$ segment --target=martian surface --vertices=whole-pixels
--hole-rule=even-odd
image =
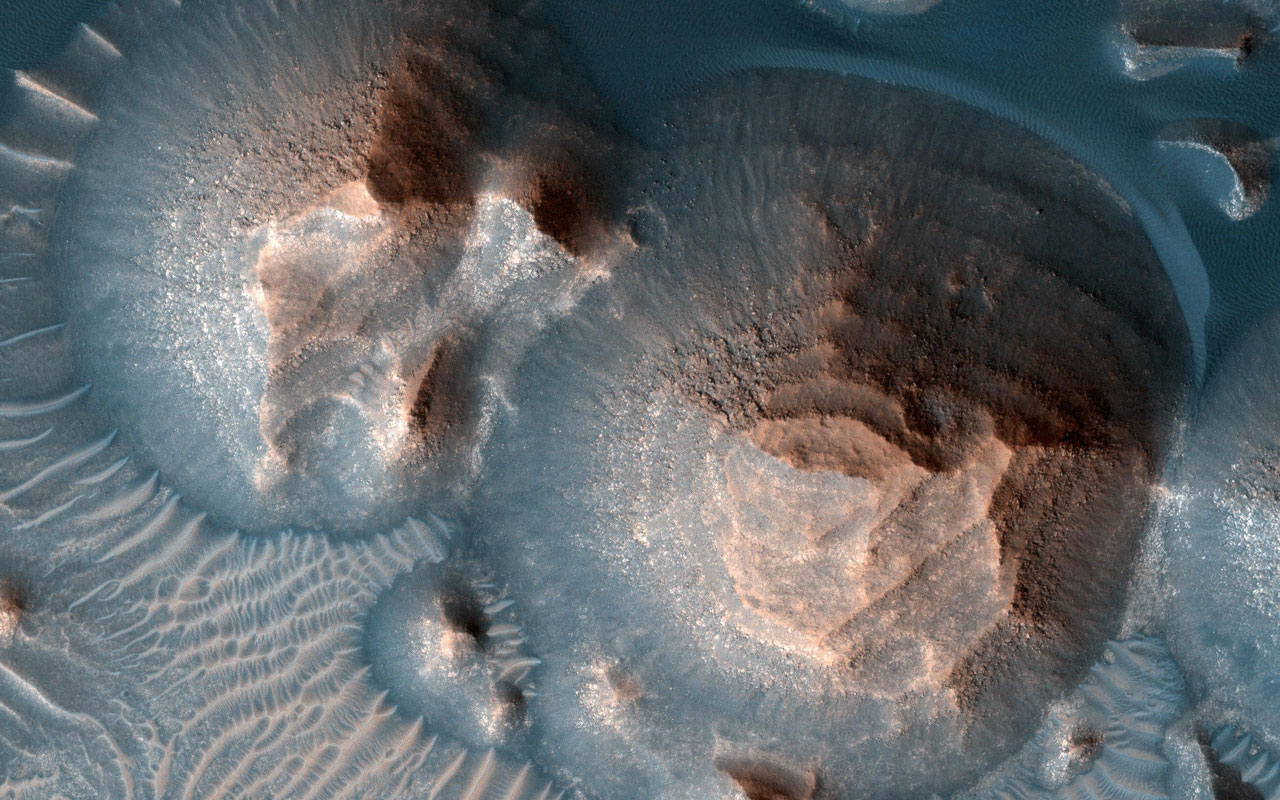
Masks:
[[[0,796],[0,800],[248,798],[814,800],[1230,800],[1280,797],[1280,359],[1280,218],[1271,197],[1280,131],[1280,11],[1264,1],[1142,0],[1040,6],[1001,0],[364,0],[119,0],[0,6]]]

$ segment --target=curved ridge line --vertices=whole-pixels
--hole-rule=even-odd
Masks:
[[[74,167],[74,163],[50,156],[22,152],[0,142],[0,156],[9,158],[25,165],[33,165],[39,167],[50,167],[68,171]]]
[[[87,495],[76,495],[70,500],[54,508],[48,510],[34,518],[15,526],[14,531],[25,530],[39,526],[67,510],[85,498]]]
[[[103,438],[66,454],[23,482],[0,493],[0,502],[6,503],[34,488],[56,474],[75,467],[104,451],[115,439],[117,431],[113,430]]]
[[[500,800],[518,800],[524,793],[531,769],[529,764],[525,763],[511,781],[508,789]]]
[[[24,400],[0,402],[0,418],[16,418],[36,416],[61,410],[71,405],[84,397],[92,387],[91,382],[59,396],[44,400]]]
[[[112,499],[96,510],[86,515],[85,518],[92,521],[98,521],[125,515],[138,509],[154,496],[157,488],[159,472],[155,470],[150,476]]]
[[[43,440],[52,434],[56,426],[49,426],[46,430],[39,434],[27,438],[6,440],[0,440],[0,452],[12,451],[24,448],[37,443]]]
[[[433,784],[427,796],[427,800],[436,800],[440,793],[445,787],[457,774],[467,756],[467,752],[464,750],[457,755],[444,769]]]
[[[34,93],[54,103],[62,105],[69,109],[75,114],[91,122],[96,122],[100,119],[96,114],[36,80],[30,73],[20,70],[15,72],[16,83],[22,88]]]
[[[94,485],[99,484],[107,480],[113,476],[129,462],[130,456],[124,456],[105,468],[98,472],[75,481],[75,485]]]
[[[121,555],[149,538],[170,522],[175,515],[181,496],[175,494],[140,527],[131,535],[127,537],[94,563],[101,564]]]
[[[110,40],[86,23],[81,23],[79,27],[86,39],[96,45],[110,56],[115,58],[119,58],[123,57],[121,52]]]
[[[202,512],[189,519],[180,527],[176,530],[166,547],[153,557],[137,565],[121,582],[121,587],[132,586],[147,572],[163,566],[174,559],[193,543],[196,539],[206,515]]]
[[[1268,800],[1280,797],[1280,761],[1273,758],[1267,748],[1256,743],[1251,735],[1231,725],[1221,727],[1213,736],[1210,743],[1220,762],[1239,770],[1242,779],[1256,789]]]
[[[491,748],[486,753],[483,759],[473,772],[472,779],[458,800],[481,800],[494,773],[495,751]]]
[[[7,347],[18,343],[41,335],[58,331],[66,327],[66,323],[62,322],[31,330],[24,333],[15,335],[4,340],[0,340],[0,348]],[[8,279],[0,282],[1,283],[24,280],[20,278]]]

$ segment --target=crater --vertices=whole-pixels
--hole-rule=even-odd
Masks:
[[[530,353],[515,382],[522,422],[497,437],[476,513],[477,553],[526,577],[512,594],[546,613],[530,630],[530,646],[595,664],[625,664],[647,690],[624,714],[599,675],[547,669],[530,724],[556,742],[587,724],[599,735],[595,747],[545,750],[602,794],[640,783],[660,793],[723,783],[705,767],[725,752],[769,745],[769,762],[805,764],[834,796],[949,795],[1021,746],[1048,704],[1077,684],[1118,628],[1149,499],[1187,379],[1190,344],[1169,281],[1141,226],[1102,180],[1026,132],[935,97],[844,78],[787,72],[739,75],[678,104],[655,124],[655,149],[626,205],[667,221],[662,237],[648,237],[596,296]],[[877,109],[866,125],[835,123],[855,107]],[[625,776],[601,768],[592,759],[630,764]],[[913,764],[891,781],[874,766]],[[517,512],[509,499],[533,475],[539,489],[522,491]],[[921,749],[950,755],[916,764]]]
[[[1103,642],[1115,623],[1103,609],[1120,607],[1167,430],[1165,396],[1176,384],[1149,374],[1175,375],[1186,334],[1143,308],[1144,297],[1157,294],[1172,314],[1172,295],[1152,252],[1113,215],[1100,224],[1065,197],[1023,197],[1009,184],[956,174],[957,200],[936,200],[880,177],[860,177],[856,214],[821,194],[801,195],[817,252],[801,255],[814,266],[774,292],[792,292],[795,299],[774,301],[772,312],[721,330],[713,340],[676,346],[679,389],[741,439],[725,466],[728,530],[720,536],[722,557],[741,601],[774,623],[817,643],[827,662],[838,652],[851,680],[876,691],[903,692],[927,685],[948,685],[961,707],[975,714],[1017,685],[1014,674],[1073,663],[1079,641]],[[1146,265],[1118,278],[1063,256],[1068,229],[1091,241],[1127,235],[1127,257]],[[1020,230],[1016,238],[1000,238],[973,215],[977,209]]]
[[[427,508],[451,516],[464,511],[489,432],[507,407],[501,400],[510,369],[541,326],[567,313],[628,245],[600,165],[614,162],[631,145],[613,128],[569,45],[527,15],[470,0],[431,5],[394,3],[365,10],[323,7],[307,24],[354,32],[342,48],[272,50],[259,59],[257,40],[203,18],[217,9],[177,10],[194,30],[222,32],[208,48],[235,53],[196,75],[192,66],[146,70],[156,56],[146,47],[121,70],[133,93],[105,94],[103,121],[83,158],[103,168],[74,175],[58,225],[68,243],[62,259],[67,316],[88,321],[76,329],[75,359],[94,385],[93,401],[190,502],[221,522],[258,535],[285,527],[355,536],[389,529]]]
[[[491,621],[473,591],[455,577],[448,581],[448,586],[441,591],[438,600],[442,620],[452,630],[470,637],[478,648],[483,649],[488,643],[488,629]]]
[[[1107,738],[1102,732],[1088,727],[1081,727],[1072,731],[1067,740],[1066,764],[1064,774],[1067,780],[1090,770],[1100,754]]]
[[[515,752],[522,750],[528,727],[528,713],[540,660],[523,649],[524,640],[512,604],[486,575],[482,566],[469,560],[453,557],[441,563],[427,562],[401,578],[380,596],[365,621],[363,646],[376,681],[388,691],[389,700],[410,717],[422,716],[432,728],[476,747],[502,747]]]

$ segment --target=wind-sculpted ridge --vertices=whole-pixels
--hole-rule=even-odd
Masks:
[[[485,749],[471,751],[437,735],[417,716],[401,715],[372,680],[360,646],[363,618],[379,593],[419,561],[440,561],[447,551],[450,532],[440,521],[412,521],[394,531],[356,544],[334,544],[315,536],[248,537],[215,529],[163,487],[146,503],[39,582],[34,598],[22,598],[23,620],[6,645],[0,699],[7,732],[0,772],[5,778],[5,797],[45,797],[56,791],[71,797],[237,797],[330,798],[360,796],[473,798],[554,796],[549,783],[526,765]],[[89,680],[86,686],[68,680],[67,664]],[[80,586],[78,597],[55,587]]]
[[[342,792],[402,792],[432,749],[420,727],[397,723],[366,676],[367,669],[357,654],[360,616],[383,584],[440,545],[426,529],[409,526],[364,546],[333,546],[319,539],[252,539],[200,530],[200,521],[171,502],[160,506],[147,534],[130,549],[112,548],[102,559],[114,576],[67,606],[80,616],[86,633],[99,635],[106,649],[104,666],[135,677],[131,691],[152,723],[140,772],[152,780],[156,796],[205,797],[240,796],[337,796]],[[146,555],[157,548],[165,560]]]

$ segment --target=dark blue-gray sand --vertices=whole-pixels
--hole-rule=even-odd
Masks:
[[[1272,196],[1280,144],[1280,6],[1269,0],[68,0],[0,1],[0,800],[651,800],[1280,800],[1280,206]]]

